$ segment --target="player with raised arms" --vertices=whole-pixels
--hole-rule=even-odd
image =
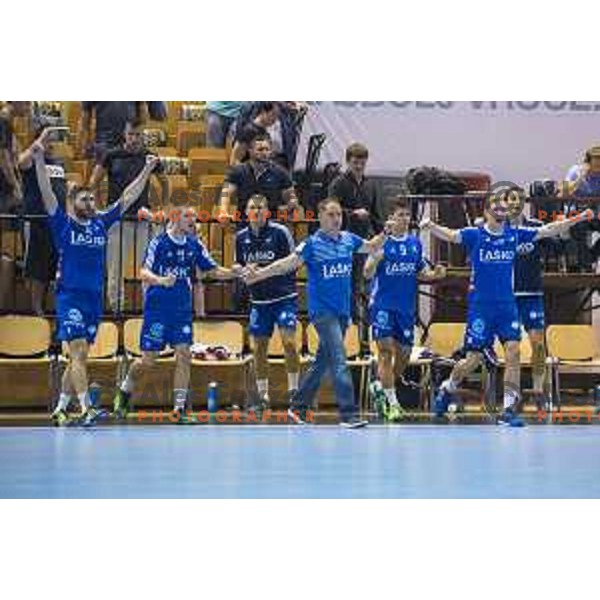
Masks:
[[[85,188],[71,187],[67,197],[68,214],[61,208],[53,192],[44,161],[44,146],[39,142],[35,142],[32,147],[38,183],[59,258],[58,262],[56,296],[56,307],[58,326],[58,340],[68,344],[69,362],[63,376],[61,394],[52,417],[56,425],[63,426],[73,423],[67,412],[72,391],[76,394],[81,407],[81,415],[78,422],[85,426],[90,426],[97,420],[99,413],[90,403],[86,362],[90,345],[94,342],[102,314],[107,238],[109,230],[138,199],[158,161],[157,157],[148,157],[146,164],[138,176],[124,191],[120,199],[108,207],[106,211],[97,211],[93,194]]]
[[[441,240],[465,246],[469,255],[472,269],[468,300],[469,306],[464,348],[467,356],[456,364],[449,378],[443,382],[435,398],[434,412],[439,418],[445,414],[460,383],[480,365],[482,352],[492,347],[497,337],[503,345],[506,359],[504,381],[504,410],[498,423],[516,427],[524,426],[524,422],[518,415],[521,404],[520,367],[520,349],[521,327],[514,289],[514,265],[518,255],[518,247],[523,244],[530,244],[546,238],[556,237],[567,231],[578,222],[592,217],[593,213],[588,211],[569,219],[552,223],[539,228],[513,227],[508,221],[508,211],[506,199],[507,188],[503,187],[492,192],[485,200],[484,225],[456,230],[445,227],[426,219],[421,223],[421,231],[430,230],[433,235]]]

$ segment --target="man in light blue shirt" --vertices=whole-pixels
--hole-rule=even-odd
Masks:
[[[301,383],[298,391],[292,399],[289,415],[296,423],[304,423],[307,409],[311,407],[323,377],[327,371],[331,372],[340,415],[340,425],[349,428],[363,427],[368,423],[359,419],[351,375],[348,367],[344,343],[345,334],[350,320],[352,297],[351,290],[353,255],[357,253],[371,254],[379,251],[386,239],[382,234],[366,241],[354,234],[342,230],[342,207],[337,199],[327,199],[319,204],[320,229],[297,247],[294,253],[261,269],[248,269],[246,279],[249,284],[292,271],[306,264],[308,280],[308,310],[310,319],[319,336],[319,345],[315,360]]]

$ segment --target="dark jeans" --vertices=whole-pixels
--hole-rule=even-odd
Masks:
[[[293,399],[292,406],[294,410],[299,410],[311,408],[324,375],[329,370],[332,376],[338,408],[342,418],[350,418],[358,413],[358,407],[356,403],[352,378],[348,365],[344,343],[344,338],[348,324],[347,318],[330,315],[316,316],[312,321],[319,336],[319,345],[315,360],[302,380],[298,391]]]
[[[233,127],[236,119],[230,117],[226,117],[214,112],[207,110],[205,115],[206,121],[206,143],[208,147],[225,148],[228,136],[233,134]]]

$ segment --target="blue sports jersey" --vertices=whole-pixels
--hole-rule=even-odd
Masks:
[[[465,228],[460,231],[461,242],[466,248],[469,253],[472,271],[471,278],[470,300],[474,302],[492,303],[509,302],[514,302],[514,266],[517,256],[517,249],[519,245],[533,243],[537,235],[537,228],[513,227],[507,224],[501,233],[492,233],[485,226]]]
[[[98,212],[96,216],[85,222],[79,222],[70,216],[59,206],[54,214],[49,217],[49,223],[59,258],[57,272],[57,291],[74,290],[80,290],[89,291],[101,294],[103,289],[108,231],[121,217],[121,205],[116,203],[103,212]]]
[[[383,248],[384,256],[377,268],[372,284],[370,300],[370,307],[377,310],[399,311],[411,315],[415,310],[418,286],[417,279],[418,275],[426,266],[422,253],[422,243],[416,236],[407,235],[401,238],[390,237],[386,240]]]
[[[269,222],[256,233],[250,226],[239,231],[236,236],[236,261],[243,266],[250,264],[256,264],[262,267],[270,264],[275,261],[288,256],[295,251],[295,245],[288,228],[278,223]],[[293,298],[297,296],[296,285],[296,277],[294,273],[284,274],[249,286],[252,302],[258,304],[274,303],[286,298]]]
[[[543,295],[543,263],[541,253],[541,242],[529,241],[531,242],[520,242],[517,248],[518,255],[515,264],[515,282],[514,287],[516,296],[537,295]],[[542,227],[543,223],[537,220],[529,219],[525,219],[521,222],[523,227],[533,229]]]
[[[172,274],[176,276],[176,283],[170,288],[154,285],[147,286],[144,291],[144,312],[156,311],[168,314],[184,312],[191,313],[192,309],[192,283],[196,267],[203,271],[210,271],[216,268],[217,264],[210,255],[204,245],[194,237],[187,236],[179,240],[171,236],[167,231],[155,237],[148,246],[143,265],[147,269],[156,275],[163,277]]]
[[[344,230],[334,237],[319,230],[299,245],[296,251],[306,265],[308,277],[308,307],[310,318],[324,314],[330,314],[342,317],[350,317],[351,311],[351,285],[353,254],[363,246],[364,240],[358,236]]]

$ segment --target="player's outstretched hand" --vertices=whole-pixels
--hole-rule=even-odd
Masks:
[[[241,264],[235,263],[237,264],[232,265],[231,270],[234,276],[239,277],[243,277],[243,276],[245,272],[245,268],[240,265]]]
[[[152,172],[158,164],[160,162],[160,158],[158,156],[150,154],[146,156],[146,167]]]
[[[38,140],[34,141],[31,146],[31,151],[34,158],[43,158],[45,151],[43,143],[42,143],[39,138]]]
[[[426,218],[422,219],[419,225],[420,230],[425,231],[429,230],[433,224],[430,218]]]
[[[252,284],[255,283],[261,279],[260,271],[255,264],[251,264],[246,266],[244,270],[243,277],[244,281],[248,284]]]

